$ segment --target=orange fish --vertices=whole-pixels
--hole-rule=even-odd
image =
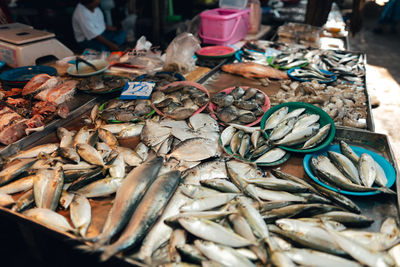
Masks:
[[[288,79],[286,72],[281,71],[268,66],[263,65],[261,64],[249,62],[243,62],[245,63],[241,63],[227,64],[222,66],[222,70],[226,72],[243,76],[247,78],[263,78],[284,79]]]

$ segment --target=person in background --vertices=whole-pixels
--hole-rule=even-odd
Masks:
[[[397,33],[396,26],[398,22],[400,19],[400,1],[396,0],[390,0],[385,6],[383,11],[378,21],[376,26],[373,30],[373,32],[379,34],[383,33],[385,26],[390,26],[390,31],[393,33]]]
[[[100,0],[80,0],[73,13],[72,20],[72,24],[75,38],[80,47],[83,49],[89,48],[100,51],[106,51],[108,50],[113,51],[120,50],[120,46],[126,41],[126,32],[122,30],[118,30],[114,27],[105,25],[104,15],[99,7]]]

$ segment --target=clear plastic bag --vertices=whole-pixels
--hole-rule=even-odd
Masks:
[[[164,67],[164,70],[174,72],[186,73],[194,70],[195,66],[196,59],[194,57],[195,52],[200,48],[200,42],[193,34],[185,32],[180,34],[172,40],[168,47],[166,51],[166,55]]]

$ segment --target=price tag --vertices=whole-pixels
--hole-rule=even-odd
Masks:
[[[149,99],[153,89],[155,85],[155,83],[151,82],[127,82],[124,87],[120,97],[120,99]]]

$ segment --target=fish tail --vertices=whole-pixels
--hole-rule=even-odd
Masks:
[[[103,261],[107,261],[110,258],[117,253],[118,253],[118,249],[114,246],[108,246],[103,252],[100,257],[100,261],[105,262]]]

